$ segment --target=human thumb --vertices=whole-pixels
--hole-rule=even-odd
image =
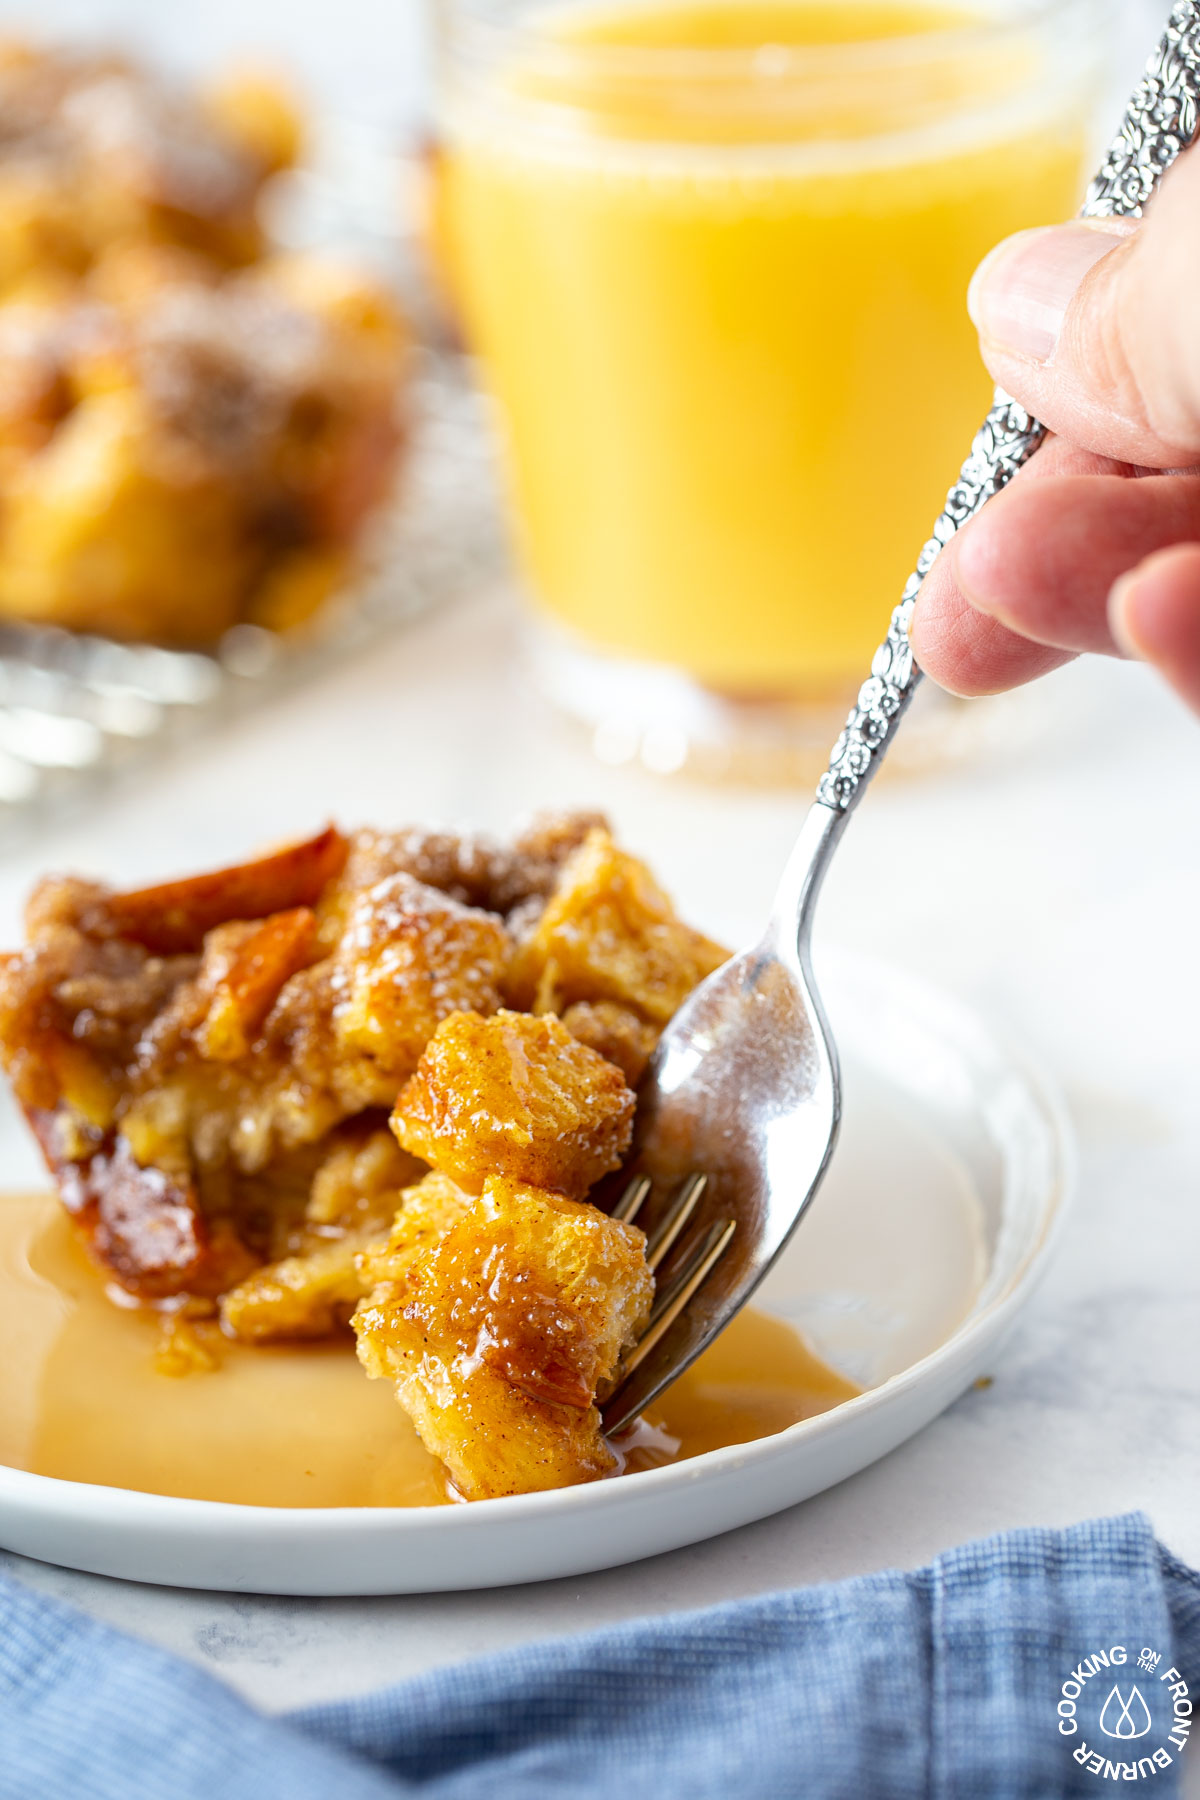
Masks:
[[[1021,233],[997,246],[979,267],[967,300],[987,365],[996,380],[1052,430],[1085,450],[1154,469],[1183,467],[1200,458],[1200,148],[1185,153],[1165,180],[1144,221],[1090,219]]]

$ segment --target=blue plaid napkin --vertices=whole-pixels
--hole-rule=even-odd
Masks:
[[[356,1699],[267,1720],[210,1676],[9,1582],[0,1581],[0,1794],[7,1800],[380,1800],[415,1794],[426,1800],[601,1800],[775,1800],[1009,1799],[1104,1794],[1110,1782],[1146,1781],[1153,1796],[1174,1795],[1200,1672],[1200,1579],[1157,1544],[1145,1517],[1133,1515],[1054,1530],[1015,1531],[955,1549],[917,1573],[890,1572],[627,1625],[492,1656]]]

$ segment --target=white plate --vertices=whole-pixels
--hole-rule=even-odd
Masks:
[[[1063,1212],[1072,1165],[1068,1133],[1055,1097],[966,1011],[927,987],[878,965],[846,960],[824,971],[825,993],[844,1060],[846,1105],[841,1143],[821,1195],[757,1298],[767,1310],[803,1325],[817,1349],[869,1391],[835,1409],[756,1442],[715,1451],[682,1463],[574,1489],[430,1509],[280,1509],[188,1500],[70,1482],[0,1467],[0,1545],[34,1558],[143,1582],[249,1592],[340,1595],[462,1589],[574,1575],[667,1551],[767,1516],[823,1490],[887,1453],[935,1417],[987,1366],[1042,1270]]]

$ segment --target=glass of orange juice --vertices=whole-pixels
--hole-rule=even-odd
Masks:
[[[970,273],[989,247],[1011,231],[1072,215],[1082,197],[1103,0],[1006,0],[1000,9],[928,0],[440,0],[441,206],[455,289],[497,407],[520,556],[536,615],[536,666],[558,698],[593,722],[608,753],[640,745],[649,762],[736,764],[740,747],[829,745],[991,395],[964,303]]]

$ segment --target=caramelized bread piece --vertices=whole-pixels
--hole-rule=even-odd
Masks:
[[[391,1222],[400,1195],[424,1175],[424,1165],[400,1148],[390,1130],[367,1119],[342,1126],[312,1180],[305,1216],[307,1227],[316,1231],[345,1230],[386,1225]]]
[[[657,1027],[642,1019],[636,1012],[613,1001],[602,1000],[595,1002],[575,1002],[562,1013],[562,1022],[574,1037],[620,1068],[631,1088],[636,1088],[650,1060],[660,1035]]]
[[[200,951],[209,932],[224,922],[262,919],[285,910],[313,906],[329,882],[339,873],[348,855],[348,842],[334,826],[328,826],[320,834],[243,864],[124,893],[91,889],[92,903],[81,905],[74,922],[86,936],[125,938],[159,957]]]
[[[183,1292],[210,1298],[243,1277],[255,1261],[225,1216],[205,1217],[193,1182],[154,1167],[140,1167],[124,1138],[97,1143],[73,1136],[69,1116],[29,1109],[26,1113],[63,1201],[96,1259],[136,1298],[154,1302]]]
[[[661,1028],[698,983],[728,958],[724,948],[679,921],[669,900],[640,861],[617,848],[607,831],[596,829],[570,857],[534,930],[520,943],[509,978],[510,997],[520,1006],[539,1012],[560,1012],[573,1003],[609,1000],[629,1008]]]
[[[223,1295],[220,1305],[221,1323],[230,1336],[252,1342],[323,1338],[346,1324],[367,1289],[359,1272],[358,1255],[370,1245],[384,1241],[380,1235],[360,1231],[347,1234],[306,1252],[262,1267]]]
[[[332,1240],[316,1241],[305,1251],[259,1269],[222,1297],[221,1322],[230,1335],[253,1342],[323,1337],[348,1324],[355,1305],[384,1278],[395,1278],[419,1255],[429,1252],[470,1206],[473,1200],[437,1171],[428,1171],[420,1182],[390,1196],[389,1218],[353,1229]],[[397,1159],[404,1155],[393,1145]]]
[[[609,823],[603,814],[584,811],[544,811],[534,815],[515,838],[510,849],[501,856],[493,873],[489,904],[506,913],[537,900],[545,900],[553,893],[563,868],[571,856],[594,830],[609,831]]]
[[[451,1009],[493,1012],[501,1005],[499,988],[509,953],[509,937],[499,920],[422,884],[408,874],[396,874],[357,894],[349,909],[338,955],[344,985],[334,1013],[338,1044],[370,1056],[397,1084],[414,1070],[426,1044]]]
[[[334,908],[345,903],[345,895],[373,886],[390,875],[405,874],[470,906],[506,915],[533,902],[537,910],[554,889],[563,865],[594,828],[608,829],[603,816],[588,812],[538,813],[509,845],[480,834],[455,832],[416,826],[393,832],[362,830],[355,834],[343,879],[332,890],[329,905]]]
[[[357,1258],[363,1294],[368,1295],[380,1282],[401,1280],[416,1260],[429,1254],[473,1206],[475,1197],[466,1193],[440,1171],[430,1169],[420,1181],[405,1190],[388,1234],[375,1240]]]
[[[206,959],[217,966],[211,970],[212,988],[206,1016],[196,1035],[200,1055],[211,1061],[234,1061],[247,1054],[286,980],[311,961],[315,938],[315,915],[310,907],[301,907],[272,915],[260,923],[236,922],[214,928],[206,949]]]
[[[417,826],[394,831],[364,829],[355,833],[343,879],[331,892],[328,903],[332,910],[343,909],[349,897],[390,877],[404,874],[468,906],[488,907],[497,849],[486,837]]]
[[[489,1019],[465,1010],[445,1019],[426,1046],[415,1074],[401,1091],[391,1123],[401,1146],[448,1174],[464,1190],[479,1193],[489,1175],[501,1175],[579,1198],[604,1174],[618,1167],[630,1143],[635,1099],[618,1068],[579,1041],[555,1018],[500,1011]]]
[[[388,1280],[386,1255],[372,1260],[384,1278],[354,1316],[359,1356],[370,1375],[389,1378],[427,1447],[445,1463],[459,1492],[472,1499],[542,1490],[595,1479],[616,1466],[603,1437],[594,1398],[647,1321],[653,1290],[642,1233],[584,1204],[513,1180],[490,1178],[481,1197],[429,1252],[406,1262],[401,1258]]]

